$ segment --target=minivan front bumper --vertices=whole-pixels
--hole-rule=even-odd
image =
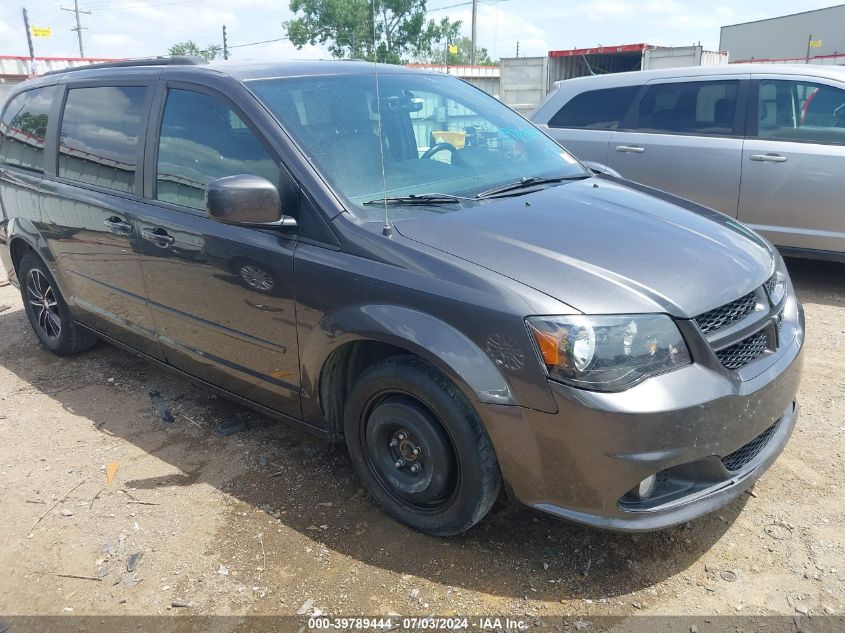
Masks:
[[[477,405],[494,446],[510,496],[520,503],[575,522],[610,530],[637,532],[655,530],[682,523],[721,507],[747,490],[775,460],[789,439],[797,418],[796,398],[803,358],[803,312],[793,294],[793,322],[784,326],[789,335],[763,372],[745,382],[700,363],[650,379],[620,394],[589,392],[549,381],[559,411],[552,415],[525,408],[500,405]],[[627,494],[651,474],[658,478],[652,497],[641,501]]]

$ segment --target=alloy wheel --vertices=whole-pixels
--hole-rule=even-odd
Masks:
[[[28,273],[26,286],[28,299],[37,326],[45,337],[49,339],[57,339],[61,334],[61,319],[56,294],[46,276],[38,268],[33,268]]]

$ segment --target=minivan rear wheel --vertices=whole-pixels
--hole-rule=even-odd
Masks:
[[[501,478],[493,447],[477,415],[469,402],[451,381],[434,368],[414,356],[394,356],[373,365],[363,372],[352,388],[345,407],[344,430],[352,461],[367,490],[392,517],[420,531],[439,536],[448,536],[464,532],[485,516],[498,495]]]
[[[52,275],[42,260],[32,253],[27,253],[21,260],[18,271],[22,298],[27,316],[32,328],[44,347],[55,354],[63,356],[79,353],[95,346],[98,340],[95,335],[82,328],[75,323]]]

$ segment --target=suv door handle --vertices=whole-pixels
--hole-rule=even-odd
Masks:
[[[175,238],[168,234],[167,231],[161,228],[156,228],[152,229],[143,229],[141,233],[142,238],[151,242],[160,247],[165,248],[175,242]]]
[[[133,229],[132,225],[117,216],[114,216],[104,221],[104,225],[113,233],[117,235],[127,235],[131,234]]]
[[[772,153],[768,153],[766,154],[756,154],[750,156],[750,160],[757,162],[787,162],[787,157],[778,154]]]
[[[615,147],[617,152],[632,153],[638,153],[640,154],[645,152],[645,148],[640,146],[619,145]]]

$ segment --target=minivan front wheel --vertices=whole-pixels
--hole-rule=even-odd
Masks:
[[[396,356],[377,363],[364,371],[353,387],[346,404],[344,425],[347,443],[355,468],[369,492],[392,517],[416,529],[439,536],[447,536],[464,532],[486,515],[498,495],[501,477],[491,442],[471,405],[453,383],[431,366],[412,356]]]
[[[75,324],[65,301],[61,294],[53,277],[43,262],[35,254],[29,253],[22,258],[18,268],[18,274],[25,311],[32,327],[41,342],[49,351],[62,356],[75,354],[94,347],[98,339],[94,335]]]

